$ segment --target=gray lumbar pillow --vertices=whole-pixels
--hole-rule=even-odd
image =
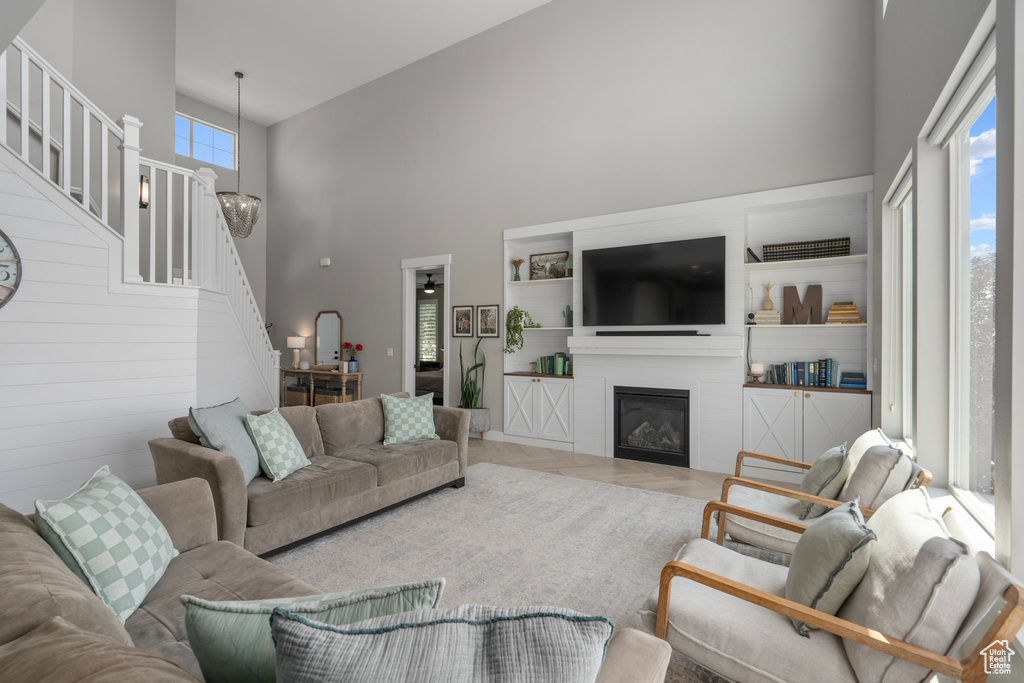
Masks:
[[[250,412],[239,397],[231,402],[207,408],[189,408],[189,423],[194,432],[199,436],[202,445],[231,455],[239,461],[247,484],[260,474],[260,466],[258,452],[246,428],[246,417]]]
[[[852,467],[852,461],[848,456],[846,442],[839,446],[833,447],[817,458],[813,465],[805,474],[801,482],[800,488],[802,492],[826,498],[834,499],[842,488],[850,474]],[[830,509],[825,506],[808,502],[802,502],[800,519],[806,519],[820,516]]]
[[[921,468],[911,457],[896,446],[882,444],[868,447],[840,493],[839,500],[849,501],[859,496],[863,507],[874,509],[896,494],[913,486],[921,473]]]
[[[296,683],[318,683],[322,681],[403,681],[407,683],[496,681],[582,683],[593,683],[599,672],[615,626],[606,618],[553,607],[495,607],[476,605],[463,605],[453,609],[426,609],[370,619],[346,626],[329,626],[277,607],[270,620],[276,647],[276,672],[278,679]]]
[[[836,508],[812,522],[801,536],[793,553],[786,583],[786,598],[834,615],[860,582],[867,570],[876,534],[866,526],[858,504],[855,499]],[[809,631],[818,628],[792,618],[799,633],[809,638]]]

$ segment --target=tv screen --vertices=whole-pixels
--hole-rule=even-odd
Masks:
[[[725,323],[725,236],[583,251],[583,326],[664,325],[701,325]]]

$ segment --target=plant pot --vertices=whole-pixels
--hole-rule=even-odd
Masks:
[[[489,430],[490,426],[490,408],[470,408],[471,416],[469,430],[472,435],[477,438],[481,437],[483,432]]]
[[[359,364],[356,358],[351,358],[348,362],[348,372],[354,373],[359,371]]]

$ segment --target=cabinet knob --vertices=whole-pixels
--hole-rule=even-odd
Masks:
[[[805,393],[805,397],[807,398],[811,398],[811,393],[807,392],[809,393]]]
[[[795,396],[799,397],[801,394],[800,390],[799,392],[798,390],[796,393],[795,391]]]

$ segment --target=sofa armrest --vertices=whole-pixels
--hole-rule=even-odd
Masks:
[[[664,683],[671,656],[672,649],[668,642],[632,628],[625,628],[616,631],[609,644],[604,662],[595,683]]]
[[[152,439],[149,444],[154,463],[158,483],[163,484],[197,477],[206,481],[212,493],[216,514],[218,538],[243,546],[247,514],[247,487],[240,463],[232,456],[203,446],[171,438]]]
[[[197,478],[183,480],[154,486],[138,490],[138,494],[166,528],[170,536],[175,549],[182,553],[218,540],[217,519],[213,496],[207,481]]]
[[[459,468],[459,476],[464,478],[468,464],[468,448],[469,428],[471,413],[468,409],[434,406],[433,411],[436,433],[443,439],[455,442],[458,446]]]

